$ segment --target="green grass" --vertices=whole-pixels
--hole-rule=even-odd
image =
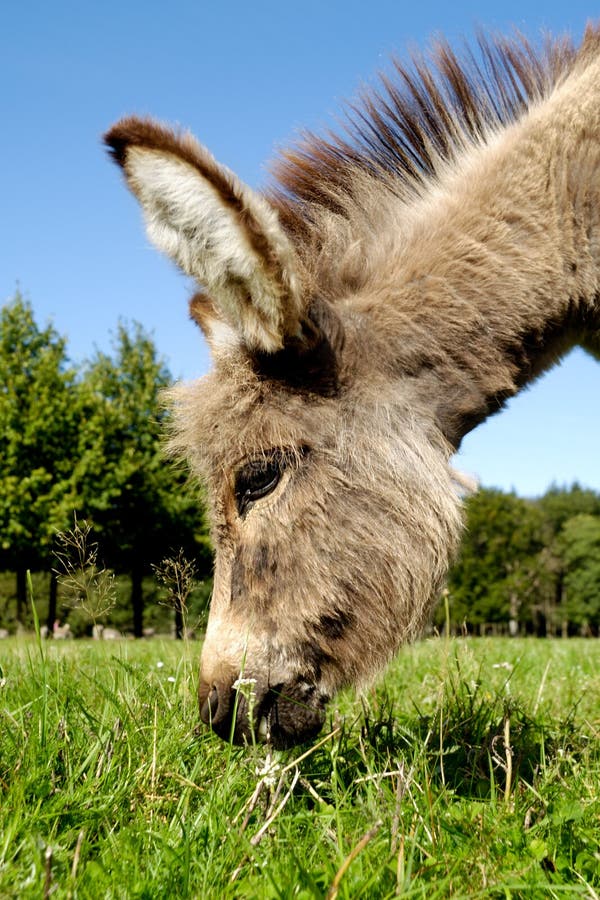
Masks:
[[[347,693],[334,704],[322,744],[267,757],[265,748],[232,748],[197,727],[195,692],[198,646],[170,642],[66,643],[11,639],[0,643],[0,897],[234,898],[474,898],[600,897],[600,642],[485,639],[424,642],[404,650],[380,685],[361,696]]]

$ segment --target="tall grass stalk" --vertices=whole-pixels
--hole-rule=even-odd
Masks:
[[[40,624],[34,599],[34,593],[30,569],[26,571],[26,584],[28,600],[32,610],[35,637],[39,656],[39,669],[40,675],[39,682],[41,686],[40,711],[39,719],[40,737],[40,744],[43,749],[46,745],[47,721],[48,695],[47,657],[42,636]],[[30,667],[33,675],[35,671],[35,665],[31,662]]]
[[[116,578],[114,573],[103,566],[99,561],[99,545],[91,539],[91,525],[84,520],[79,521],[75,517],[72,529],[57,533],[55,555],[56,565],[55,572],[63,593],[63,601],[74,610],[80,610],[92,622],[95,629],[116,604]]]

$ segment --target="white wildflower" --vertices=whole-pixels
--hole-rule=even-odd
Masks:
[[[271,788],[275,786],[278,780],[281,769],[281,765],[273,760],[268,756],[265,760],[262,767],[257,767],[255,771],[257,776],[259,776],[262,780],[264,785]]]
[[[234,689],[242,688],[247,686],[251,686],[255,685],[258,681],[254,678],[239,677],[232,685]]]

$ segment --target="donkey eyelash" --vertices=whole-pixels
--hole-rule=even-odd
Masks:
[[[285,455],[278,454],[250,460],[236,473],[234,490],[239,516],[243,517],[252,504],[272,492],[280,481],[287,462]]]
[[[279,483],[283,474],[288,468],[298,465],[300,458],[304,458],[310,450],[307,446],[303,446],[296,450],[276,450],[261,456],[249,460],[236,472],[234,484],[234,492],[239,516],[243,517],[250,507],[257,501],[269,495]]]

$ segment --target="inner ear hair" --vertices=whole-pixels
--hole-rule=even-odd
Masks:
[[[303,393],[311,393],[321,396],[335,396],[340,390],[341,355],[345,344],[345,334],[343,324],[337,312],[331,304],[319,298],[313,298],[302,321],[301,333],[298,337],[288,338],[282,350],[272,353],[257,351],[250,354],[251,364],[258,375],[263,378],[281,382],[293,389]]]
[[[288,336],[298,334],[304,306],[301,269],[294,244],[282,226],[277,211],[261,193],[252,189],[220,163],[189,134],[177,132],[151,120],[129,117],[116,124],[105,137],[114,159],[123,169],[129,186],[141,204],[150,240],[207,290],[220,313],[218,320],[226,323],[237,332],[241,343],[253,349],[275,352],[283,347]],[[214,317],[201,310],[194,316],[209,338],[215,332]]]
[[[227,320],[223,316],[218,307],[206,293],[199,291],[194,294],[189,302],[189,308],[190,318],[200,327],[213,354],[215,356],[232,349],[239,349],[240,343],[239,335]]]
[[[197,291],[191,298],[189,302],[189,309],[190,317],[201,329],[206,337],[211,328],[212,323],[217,319],[223,321],[222,317],[219,313],[217,308],[209,296],[202,291]]]

